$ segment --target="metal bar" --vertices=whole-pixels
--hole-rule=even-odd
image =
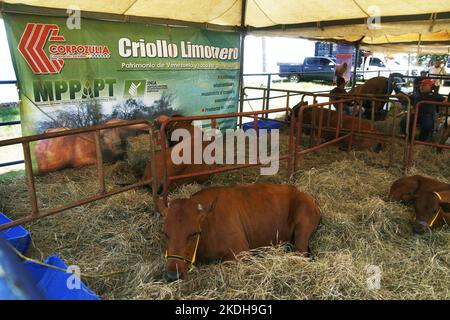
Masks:
[[[352,79],[352,87],[353,89],[356,85],[356,81],[357,71],[358,60],[360,44],[358,41],[355,45],[355,52],[354,63],[354,67]]]
[[[417,126],[418,116],[420,112],[420,108],[425,104],[445,106],[448,108],[450,107],[450,102],[446,102],[428,101],[424,100],[419,102],[415,107],[413,124],[411,136],[411,140],[410,145],[408,151],[408,156],[406,168],[408,168],[412,165],[414,154],[413,148],[415,144],[427,145],[433,147],[439,148],[450,149],[450,147],[444,144],[431,143],[424,141],[416,141],[415,137]],[[409,117],[408,120],[409,123]]]
[[[31,156],[30,151],[30,146],[28,142],[25,142],[22,144],[23,148],[25,167],[25,171],[27,182],[28,194],[30,199],[32,211],[31,214],[34,218],[35,217],[39,215],[39,210],[38,206],[35,186],[34,182],[34,178],[32,168]]]
[[[321,140],[322,133],[323,119],[324,111],[324,107],[320,107],[319,118],[318,131],[316,139],[315,144],[316,145],[320,144]]]
[[[271,74],[269,74],[268,77],[268,84],[267,88],[268,88],[266,100],[266,103],[265,110],[269,110],[270,99],[271,85]],[[267,119],[268,118],[268,114],[265,114],[265,118]]]
[[[316,108],[312,108],[311,113],[311,129],[310,140],[309,144],[311,148],[314,144],[316,132],[316,110],[317,110]]]
[[[152,126],[151,122],[147,120],[135,120],[125,121],[119,123],[96,125],[94,126],[67,130],[56,132],[46,133],[38,135],[33,135],[10,139],[0,141],[0,147],[9,145],[20,144],[24,142],[31,142],[59,137],[73,135],[88,132],[92,132],[100,130],[123,127],[138,124],[146,124]]]
[[[18,160],[16,161],[8,162],[4,163],[0,163],[0,167],[4,167],[16,165],[25,163],[24,162],[24,160]]]
[[[288,116],[288,113],[290,101],[290,95],[291,97],[290,93],[287,93],[286,100],[286,120]]]
[[[331,140],[321,144],[308,149],[303,150],[298,153],[300,155],[304,155],[321,149],[326,147],[337,143],[350,137],[351,134],[346,134],[348,135],[345,135],[336,139]]]
[[[95,131],[94,136],[95,136],[96,156],[96,162],[98,173],[99,190],[99,194],[102,194],[106,192],[105,184],[104,169],[103,162],[103,158],[101,146],[101,142],[100,133],[99,131]]]
[[[259,162],[258,162],[254,164],[234,165],[230,165],[222,167],[215,169],[208,170],[191,173],[173,176],[169,177],[168,179],[170,182],[183,179],[190,178],[197,176],[209,175],[226,172],[253,167],[259,166],[263,165]],[[288,160],[289,155],[279,156],[279,160]],[[274,159],[271,160],[274,161]]]
[[[294,171],[293,161],[294,161],[293,151],[294,145],[293,147],[294,142],[295,124],[295,117],[293,113],[290,109],[287,109],[287,112],[290,112],[290,127],[289,144],[288,151],[289,155],[288,164],[288,178],[292,178]]]
[[[150,179],[146,181],[143,181],[121,188],[102,194],[98,194],[91,197],[87,198],[59,207],[50,209],[42,210],[39,215],[33,216],[28,216],[24,218],[18,219],[9,223],[4,224],[0,225],[0,231],[18,225],[38,220],[39,219],[53,215],[63,211],[71,209],[75,207],[83,205],[99,200],[121,193],[128,191],[132,189],[144,186],[151,183]]]
[[[342,122],[343,114],[343,104],[341,101],[338,105],[338,117],[336,127],[336,138],[339,138]],[[331,118],[331,114],[329,111],[329,115],[328,117],[329,119]]]
[[[7,122],[2,122],[0,123],[0,127],[3,126],[19,125],[21,124],[21,121],[11,121]]]
[[[23,147],[26,178],[29,196],[31,204],[31,215],[27,217],[0,226],[0,231],[11,226],[36,220],[40,218],[60,212],[71,208],[107,197],[122,192],[147,184],[149,184],[149,181],[137,183],[114,191],[96,195],[61,207],[43,210],[39,210],[32,168],[30,149],[30,142],[51,138],[48,136],[56,136],[52,134],[44,134],[0,141],[0,145],[22,144]],[[151,130],[152,126],[151,121],[143,120],[139,120],[135,121],[126,121],[119,123],[89,127],[87,128],[68,130],[58,133],[63,133],[63,136],[67,136],[69,130],[69,134],[77,134],[85,132],[91,132],[97,130],[96,133],[99,134],[98,130],[106,128],[111,128],[127,126],[135,124],[147,124]],[[101,178],[102,172],[101,167],[99,170],[99,175]],[[99,152],[100,143],[97,146],[96,152]],[[100,142],[99,135],[97,136],[98,142]],[[100,156],[96,159],[101,159],[101,151]]]
[[[0,85],[16,84],[17,84],[17,81],[15,80],[0,80]]]
[[[371,101],[371,116],[370,129],[373,130],[374,130],[375,114],[375,102],[373,101]]]

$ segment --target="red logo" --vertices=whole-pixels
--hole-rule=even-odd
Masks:
[[[64,42],[65,38],[59,34],[59,26],[55,25],[28,23],[22,36],[18,48],[21,53],[35,74],[52,74],[59,73],[64,65],[64,60],[60,59],[50,59],[44,51],[44,47],[48,41],[57,41]]]
[[[25,59],[35,74],[55,74],[60,73],[64,65],[64,59],[110,59],[110,54],[108,46],[90,45],[51,45],[49,48],[50,52],[50,56],[43,50],[48,42],[66,42],[65,37],[59,34],[59,26],[52,24],[42,24],[28,23],[22,36],[19,44],[18,49]]]

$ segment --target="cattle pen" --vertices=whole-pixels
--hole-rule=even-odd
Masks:
[[[333,145],[315,153],[306,153],[302,158],[301,164],[290,177],[288,165],[281,165],[277,176],[261,177],[255,168],[216,174],[206,185],[190,184],[168,195],[169,199],[188,196],[204,187],[262,182],[289,183],[312,195],[320,205],[324,220],[312,240],[312,250],[316,259],[314,263],[288,252],[283,245],[265,248],[240,256],[238,262],[198,265],[187,281],[168,284],[162,280],[164,241],[161,235],[161,217],[156,213],[150,192],[142,187],[82,206],[75,207],[53,217],[39,220],[29,225],[33,238],[33,247],[29,255],[38,259],[55,251],[72,264],[78,265],[89,275],[97,276],[82,279],[104,299],[341,299],[370,298],[374,299],[447,298],[449,294],[447,285],[449,256],[446,248],[450,239],[448,226],[419,238],[411,233],[411,210],[401,205],[387,201],[387,194],[390,184],[404,173],[404,146],[400,143],[378,154],[365,150],[344,151]],[[35,176],[36,190],[43,207],[59,207],[77,199],[87,198],[98,192],[98,185],[91,183],[98,178],[96,165]],[[130,138],[126,160],[105,167],[106,187],[110,190],[138,183],[143,170],[136,164],[149,159],[151,152],[149,136]],[[428,152],[422,145],[414,149],[417,161],[408,173],[421,173],[448,182],[450,174],[448,170],[449,153],[436,154]],[[0,185],[2,195],[1,208],[17,218],[16,214],[27,211],[28,205],[25,177],[6,181]],[[368,290],[366,280],[370,272],[370,266],[378,266],[383,273],[381,290]],[[291,131],[289,127],[281,131],[281,150],[289,151]],[[305,135],[302,146],[306,150],[315,146],[305,143],[310,140]],[[419,267],[422,272],[420,278],[410,277]],[[258,112],[244,114],[254,119]],[[286,109],[274,110],[285,115]]]
[[[320,0],[204,0],[162,1],[156,0],[96,1],[68,0],[0,0],[0,18],[13,76],[0,84],[13,85],[19,116],[5,125],[21,125],[21,137],[0,141],[0,148],[17,147],[24,160],[1,157],[0,168],[24,163],[24,170],[0,176],[0,218],[6,217],[8,222],[0,224],[0,236],[12,227],[23,227],[32,235],[26,255],[18,248],[10,250],[20,266],[30,262],[47,268],[48,257],[58,256],[70,268],[49,266],[83,284],[102,300],[182,300],[208,300],[371,300],[450,299],[450,226],[444,216],[442,227],[435,221],[445,213],[442,205],[432,219],[417,219],[413,208],[389,198],[390,186],[402,176],[421,175],[450,185],[450,147],[443,137],[450,132],[448,117],[450,102],[417,101],[417,94],[409,96],[396,87],[398,80],[417,79],[415,90],[449,91],[444,82],[450,78],[431,68],[428,76],[420,77],[411,70],[412,55],[421,60],[450,54],[450,2],[410,0],[393,3],[385,0],[345,1]],[[233,255],[236,260],[202,262],[200,255],[208,231],[201,226],[219,198],[208,204],[172,200],[189,198],[206,188],[243,186],[263,183],[288,184],[291,194],[302,192],[313,198],[316,221],[320,207],[320,223],[307,244],[309,255],[297,253],[294,246],[279,241],[280,228],[304,227],[307,220],[272,223],[257,216],[267,210],[292,220],[292,207],[303,207],[305,202],[281,203],[270,196],[259,204],[257,197],[239,188],[240,200],[222,194],[220,213],[236,209],[237,220],[247,218],[239,211],[257,211],[248,220],[267,225],[262,230],[277,235],[270,244]],[[201,162],[202,170],[194,171],[191,162],[178,172],[173,151],[188,139],[176,142],[172,130],[178,126],[189,133],[202,132],[200,143],[210,127],[216,144],[219,133],[227,129],[244,134],[245,160],[231,164]],[[306,62],[296,64],[299,71],[268,73],[266,39],[271,36],[330,43],[329,58],[315,52],[317,65],[309,72]],[[333,94],[330,86],[301,83],[305,75],[314,74],[320,78],[328,74],[342,91],[347,83],[354,90],[358,80],[378,75],[381,85],[369,93]],[[388,78],[380,77],[381,71],[370,71],[369,56],[378,50],[386,55],[386,65],[392,54],[400,52],[408,54],[408,69],[404,77],[390,68]],[[442,125],[433,129],[427,142],[415,138],[421,127],[418,110],[430,104],[440,105],[433,114],[445,111]],[[167,258],[192,264],[187,279],[179,281],[179,268],[165,269]],[[169,216],[185,228],[195,219],[195,230],[167,230],[167,215],[189,211],[190,216]],[[189,238],[193,255],[169,248],[168,240]],[[0,296],[10,274],[3,269],[3,239],[0,239]],[[278,149],[278,154],[261,156],[261,140]],[[245,74],[244,69],[260,60],[263,73]],[[140,132],[121,136],[119,130],[139,125],[146,128]],[[247,51],[250,37],[261,37],[261,48]],[[279,46],[275,49],[305,56],[307,50]],[[40,167],[39,151],[45,161],[57,163],[52,170]],[[276,162],[276,174],[263,175],[266,164]],[[422,222],[424,234],[414,234],[413,223]],[[221,228],[237,239],[233,228],[224,223]],[[238,151],[226,149],[225,155],[238,160]],[[244,247],[249,250],[249,235],[243,230]],[[62,280],[64,289],[83,292]],[[283,77],[299,80],[292,84],[281,81]],[[264,77],[263,83],[245,81]],[[182,181],[209,178],[199,183]],[[165,279],[166,270],[177,275]],[[20,281],[6,286],[20,288]],[[85,156],[91,161],[74,161]]]

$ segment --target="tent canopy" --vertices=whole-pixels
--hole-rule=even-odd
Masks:
[[[7,12],[20,12],[40,14],[67,15],[66,9],[75,6],[81,9],[82,16],[103,19],[158,22],[172,24],[199,25],[213,29],[243,30],[253,34],[299,37],[322,40],[358,42],[365,46],[382,45],[412,48],[420,44],[425,48],[445,50],[450,43],[450,0],[407,0],[401,1],[373,0],[198,0],[28,0],[0,0],[0,10]]]

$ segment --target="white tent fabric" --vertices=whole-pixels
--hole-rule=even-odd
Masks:
[[[244,27],[251,33],[258,34],[310,38],[354,42],[359,41],[364,45],[386,45],[401,44],[413,47],[420,43],[424,45],[441,43],[441,47],[446,47],[450,42],[450,0],[406,0],[400,1],[378,0],[213,0],[50,0],[0,0],[0,10],[9,11],[22,11],[29,6],[28,12],[38,11],[42,14],[51,9],[61,9],[62,13],[68,8],[75,5],[84,12],[111,15],[129,20],[136,17],[210,25],[233,27]],[[373,28],[373,25],[366,23],[368,18],[380,16],[380,28]],[[245,5],[245,20],[241,22],[243,1]]]

